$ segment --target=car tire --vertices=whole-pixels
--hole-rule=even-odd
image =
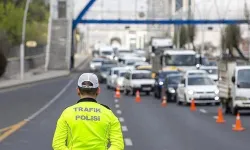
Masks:
[[[155,90],[154,93],[154,97],[157,98],[157,95]]]
[[[126,88],[124,91],[125,95],[129,95],[130,91],[129,92]]]
[[[110,89],[110,87],[107,83],[107,89]]]
[[[135,96],[136,95],[136,91],[134,90],[133,89],[132,95]]]
[[[147,90],[146,95],[150,95],[150,91],[149,93]]]

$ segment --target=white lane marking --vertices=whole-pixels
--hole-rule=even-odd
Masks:
[[[117,114],[122,114],[122,111],[121,110],[117,110]]]
[[[125,141],[125,145],[128,146],[132,146],[133,144],[131,139],[129,138],[125,138],[124,141]]]
[[[208,112],[204,109],[200,109],[199,111],[203,113],[207,113]]]
[[[122,131],[128,131],[128,130],[127,126],[122,126]]]
[[[24,120],[29,121],[35,118],[36,117],[45,110],[56,101],[58,100],[61,95],[65,92],[74,81],[74,79],[71,79],[65,87],[52,99],[45,105],[36,112],[30,116],[26,119]]]
[[[116,104],[115,107],[118,108],[120,107],[119,104]]]
[[[124,118],[122,117],[119,118],[120,122],[124,122]]]
[[[118,99],[113,100],[116,102],[114,103],[118,103]]]
[[[213,116],[214,119],[217,119],[219,117],[217,116]]]

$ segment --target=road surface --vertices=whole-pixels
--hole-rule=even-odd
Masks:
[[[170,103],[164,108],[160,106],[161,102],[152,96],[145,96],[141,92],[141,103],[135,103],[135,97],[122,95],[121,99],[117,100],[114,99],[114,91],[107,90],[105,85],[101,85],[101,94],[98,101],[109,106],[119,118],[122,124],[122,128],[124,135],[126,150],[225,150],[247,150],[250,146],[250,115],[248,114],[241,116],[242,123],[246,130],[242,132],[238,132],[232,131],[232,126],[235,122],[235,116],[225,115],[226,124],[216,124],[215,117],[217,114],[217,106],[204,106],[198,107],[196,112],[190,112],[189,107],[185,106],[179,106]],[[76,103],[79,99],[76,94],[76,90],[78,72],[68,77],[48,81],[1,92],[0,97],[0,150],[47,150],[51,149],[51,143],[57,119],[63,110],[68,106]]]

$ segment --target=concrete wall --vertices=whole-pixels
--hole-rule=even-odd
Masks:
[[[29,70],[37,68],[45,65],[45,50],[46,46],[38,46],[40,47],[32,48],[26,48],[25,51],[25,71],[29,71]],[[20,66],[19,51],[19,47],[13,47],[8,54],[8,62],[5,74],[4,74],[3,78],[8,78],[14,75],[16,75],[20,73]]]

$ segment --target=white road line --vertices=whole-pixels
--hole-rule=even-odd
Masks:
[[[117,110],[117,114],[122,114],[122,111],[121,110]]]
[[[70,80],[66,86],[52,99],[45,105],[36,112],[27,118],[26,121],[29,121],[35,118],[36,117],[45,110],[56,101],[58,100],[61,95],[65,92],[74,81],[74,79]]]
[[[122,117],[119,118],[120,122],[124,122],[124,118]]]
[[[200,109],[199,111],[203,113],[207,113],[208,112],[204,109]]]
[[[116,104],[115,107],[118,108],[120,107],[119,104]]]
[[[219,117],[217,116],[213,116],[214,119],[217,119]]]
[[[127,131],[128,131],[128,130],[127,126],[122,126],[122,131],[125,131],[123,132]]]
[[[113,100],[116,102],[114,103],[118,103],[118,99]]]
[[[125,145],[128,146],[132,146],[133,144],[131,139],[129,138],[125,138],[124,141],[125,141]]]

